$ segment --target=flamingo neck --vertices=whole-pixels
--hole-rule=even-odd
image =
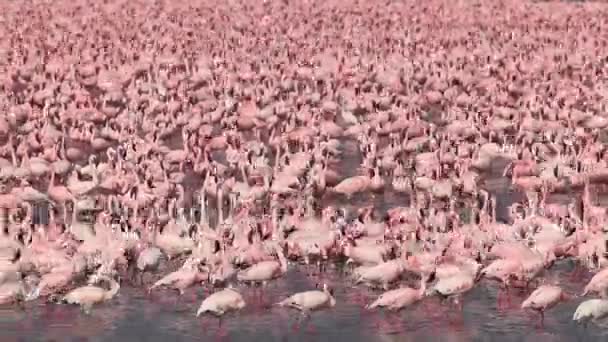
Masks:
[[[55,176],[56,174],[53,170],[51,173],[51,177],[49,183],[47,192],[55,186]]]
[[[288,268],[287,260],[286,259],[283,252],[279,249],[281,248],[277,248],[277,253],[279,260],[280,266],[281,264],[281,269],[282,273],[286,273]]]
[[[422,276],[420,287],[418,293],[418,297],[421,298],[423,297],[426,292],[427,287],[426,283],[426,279],[423,277]]]
[[[111,286],[110,290],[107,291],[105,296],[106,300],[108,300],[114,297],[118,292],[120,288],[120,286],[117,281],[111,280],[110,279]]]

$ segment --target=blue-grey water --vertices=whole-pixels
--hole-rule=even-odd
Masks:
[[[498,290],[496,283],[484,280],[465,296],[463,313],[452,303],[441,303],[438,298],[427,298],[416,305],[397,313],[371,312],[362,308],[381,292],[363,287],[354,287],[350,279],[338,269],[330,269],[320,276],[315,270],[298,267],[265,288],[238,286],[249,306],[239,313],[228,315],[220,322],[214,317],[195,318],[195,311],[209,289],[201,288],[189,290],[177,303],[175,291],[161,290],[148,295],[145,291],[124,285],[118,296],[109,302],[95,307],[88,316],[75,306],[38,302],[28,303],[24,309],[4,308],[0,311],[0,328],[3,342],[20,341],[126,341],[132,342],[179,341],[443,341],[600,341],[608,339],[608,330],[595,325],[578,326],[571,321],[572,314],[582,298],[577,298],[562,304],[547,312],[543,326],[539,324],[538,316],[521,310],[519,306],[528,292],[513,289],[508,296]],[[307,319],[297,312],[282,308],[269,307],[289,293],[313,288],[318,282],[324,282],[335,288],[336,308],[316,312]],[[564,288],[571,293],[579,293],[590,275],[585,272],[575,276],[573,263],[564,260],[548,272],[551,276],[558,275]]]
[[[221,323],[213,317],[196,318],[195,313],[198,306],[210,289],[202,287],[190,289],[178,302],[176,292],[161,289],[147,296],[145,289],[131,287],[124,279],[119,295],[109,302],[95,307],[89,315],[83,313],[78,307],[38,301],[26,303],[24,308],[9,306],[0,307],[0,342],[27,341],[103,341],[124,342],[207,341],[265,341],[330,341],[334,342],[411,341],[565,341],[608,341],[608,329],[593,324],[585,327],[575,325],[571,320],[574,309],[584,298],[575,298],[548,311],[542,327],[538,323],[538,316],[518,308],[530,291],[513,290],[507,295],[499,291],[496,283],[484,280],[465,296],[462,313],[454,304],[440,302],[438,298],[426,298],[418,304],[397,313],[370,312],[362,308],[381,293],[361,286],[355,287],[345,271],[332,266],[323,275],[308,275],[315,270],[292,266],[287,275],[273,282],[266,288],[238,287],[249,304],[242,312],[225,317]],[[314,313],[307,320],[294,311],[270,307],[275,302],[294,292],[314,288],[316,283],[327,283],[334,288],[337,304],[334,308]],[[591,276],[587,271],[575,272],[575,264],[571,261],[561,261],[544,274],[553,280],[559,279],[561,285],[571,293],[579,293]],[[375,199],[383,208],[405,204],[407,200],[388,194]],[[340,171],[346,176],[352,175],[359,161],[353,159],[352,165]],[[513,199],[512,195],[498,197],[500,207],[504,209]],[[355,202],[365,202],[366,198],[354,198]],[[164,270],[155,275],[155,280],[168,270]]]
[[[354,284],[344,267],[332,263],[322,275],[313,267],[291,264],[289,272],[264,288],[236,285],[249,304],[243,311],[226,316],[221,323],[214,317],[195,318],[195,313],[202,300],[213,289],[202,287],[189,289],[177,303],[177,292],[170,290],[160,290],[148,295],[144,288],[132,288],[128,279],[123,279],[119,295],[111,301],[95,307],[89,315],[83,313],[78,307],[52,303],[28,302],[23,310],[10,307],[0,308],[1,342],[22,341],[105,341],[122,342],[207,341],[304,341],[360,342],[379,341],[551,341],[608,341],[608,329],[596,325],[578,326],[571,320],[576,307],[584,298],[579,298],[560,304],[546,313],[544,323],[540,326],[538,315],[520,310],[521,303],[532,290],[511,290],[507,296],[494,281],[482,280],[465,298],[462,312],[456,305],[432,297],[426,298],[416,305],[397,313],[371,312],[363,308],[382,292]],[[335,290],[337,304],[334,308],[314,313],[308,318],[288,309],[270,306],[295,292],[311,289],[325,282]],[[573,260],[563,260],[544,272],[543,277],[556,281],[569,293],[578,294],[591,277],[590,273],[577,267]],[[504,162],[497,161],[481,186],[498,195],[498,217],[504,219],[507,206],[519,197],[508,190],[508,181],[497,178],[504,166]],[[407,197],[388,192],[372,198],[368,195],[355,196],[349,204],[356,206],[373,202],[382,211],[394,206],[407,204]],[[353,174],[361,159],[357,155],[354,143],[346,143],[344,150],[345,154],[339,170],[345,177]],[[145,282],[149,283],[168,273],[171,266],[165,265],[156,275],[148,275]],[[417,281],[404,279],[415,287]]]

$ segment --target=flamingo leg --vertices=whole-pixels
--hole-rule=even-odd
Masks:
[[[310,311],[306,309],[301,307],[301,313],[300,318],[302,321],[303,322],[307,322],[310,318]]]
[[[223,323],[223,318],[221,314],[219,317],[218,315],[218,331],[217,333],[218,337],[226,337],[227,335],[227,330],[224,328]]]
[[[537,323],[535,327],[538,329],[542,329],[544,326],[544,311],[540,310],[538,310],[539,314],[539,318]]]
[[[18,308],[20,311],[24,311],[25,309],[25,304],[23,300],[18,300],[16,303]]]
[[[572,280],[576,280],[580,275],[581,271],[581,269],[578,264],[575,264],[574,268],[570,275],[570,279]]]
[[[458,315],[453,323],[455,325],[463,325],[464,323],[464,304],[462,299],[459,294],[458,296],[455,297],[455,302],[457,306],[457,310],[458,310],[460,314]]]
[[[300,310],[300,313],[296,319],[293,326],[293,330],[296,331],[300,328],[304,326],[310,317],[308,310],[296,304],[289,305],[296,309]]]
[[[297,331],[299,330],[300,326],[300,319],[298,316],[294,322],[292,326],[292,331],[296,332]]]
[[[504,309],[504,290],[505,292],[504,287],[501,286],[497,291],[497,306],[498,310]]]
[[[456,297],[453,297],[453,302],[456,306],[459,311],[462,311],[462,305],[459,297],[458,296],[454,296]]]
[[[269,285],[268,281],[264,281],[262,284],[262,288],[260,300],[260,303],[263,307],[264,303],[264,298],[265,290]]]
[[[398,327],[400,324],[400,319],[399,314],[398,312],[400,308],[396,307],[390,307],[388,313],[389,311],[389,320],[388,320],[390,325],[395,325],[393,326]]]
[[[175,308],[177,309],[180,302],[181,296],[183,293],[183,291],[179,290],[178,291],[178,295],[176,297],[175,304]]]
[[[83,304],[81,307],[82,311],[87,315],[90,315],[91,314],[91,310],[92,306],[88,304]]]
[[[508,307],[511,307],[512,304],[511,299],[511,294],[509,290],[509,286],[505,287],[506,300]]]
[[[425,302],[422,302],[421,305],[422,309],[426,316],[430,316],[431,315],[431,311],[428,306]]]
[[[263,303],[262,302],[262,287],[263,283],[260,283],[255,285],[255,292],[256,302],[259,304]]]
[[[139,203],[140,202],[135,202],[134,210],[133,215],[134,220],[137,220],[138,219]]]
[[[65,220],[68,216],[67,210],[67,206],[65,202],[63,204],[62,202],[63,216],[63,220]]]

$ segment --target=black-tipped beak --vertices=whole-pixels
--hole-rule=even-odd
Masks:
[[[427,278],[427,282],[430,283],[434,282],[436,279],[436,271],[434,271],[430,273]]]
[[[485,272],[483,271],[479,271],[476,276],[475,278],[475,282],[479,282],[485,275]]]

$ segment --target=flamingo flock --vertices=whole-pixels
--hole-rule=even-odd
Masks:
[[[327,266],[342,265],[352,276],[352,286],[372,288],[379,295],[366,309],[404,310],[433,295],[450,300],[462,309],[465,295],[476,286],[497,286],[507,291],[515,287],[530,294],[520,308],[538,312],[542,321],[547,311],[565,301],[586,297],[573,315],[575,322],[598,321],[608,316],[608,213],[599,198],[608,183],[607,115],[607,6],[600,4],[531,3],[526,1],[205,1],[107,1],[2,1],[0,36],[0,303],[7,305],[38,299],[80,305],[86,313],[119,295],[122,282],[150,293],[172,288],[178,297],[199,286],[214,289],[195,313],[220,316],[248,307],[240,291],[247,286],[269,286],[289,272],[307,272],[311,278],[332,270]],[[318,288],[294,294],[275,304],[308,313],[341,305],[329,285],[318,282]],[[568,293],[551,274],[552,266],[570,260],[594,275],[580,293]],[[381,203],[398,203],[388,209]]]

